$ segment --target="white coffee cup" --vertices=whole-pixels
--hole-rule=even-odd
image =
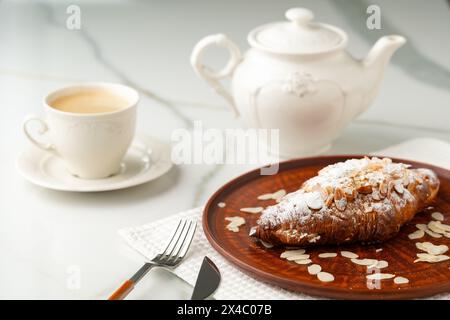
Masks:
[[[95,179],[104,178],[115,174],[120,171],[121,162],[133,139],[135,132],[136,112],[139,95],[136,90],[120,84],[104,83],[89,83],[78,85],[74,85],[57,90],[51,93],[45,98],[43,103],[46,114],[46,120],[33,116],[28,116],[23,123],[23,131],[30,141],[36,146],[63,159],[68,171],[79,178],[88,179]],[[59,98],[89,91],[99,90],[110,93],[124,101],[125,105],[111,112],[92,113],[72,112],[62,111],[52,106],[52,102]],[[48,132],[45,138],[50,142],[46,143],[38,140],[30,132],[28,124],[33,121],[38,122],[40,126],[39,135]]]

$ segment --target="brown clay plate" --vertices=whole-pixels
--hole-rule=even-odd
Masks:
[[[414,167],[430,168],[439,175],[441,186],[436,203],[430,208],[416,215],[412,221],[404,226],[396,237],[382,244],[376,245],[364,245],[360,244],[311,248],[305,251],[311,255],[312,262],[322,265],[322,270],[333,274],[336,279],[332,282],[322,282],[307,272],[307,267],[279,258],[283,248],[267,249],[258,241],[248,236],[250,228],[255,225],[259,214],[242,213],[239,208],[265,206],[276,204],[274,200],[257,200],[258,196],[284,189],[288,192],[296,191],[304,181],[315,175],[324,166],[351,158],[358,158],[362,156],[330,156],[300,159],[282,162],[278,174],[270,176],[261,176],[259,169],[247,173],[231,181],[221,188],[211,197],[206,206],[203,217],[203,225],[206,236],[214,248],[227,259],[247,274],[262,281],[291,290],[324,297],[352,299],[399,299],[423,297],[450,291],[450,260],[432,264],[425,262],[413,263],[419,250],[415,247],[415,242],[429,241],[436,245],[445,244],[450,246],[450,238],[434,238],[427,235],[417,240],[410,240],[407,235],[416,230],[415,223],[428,223],[431,219],[431,213],[435,211],[443,212],[445,219],[443,223],[450,224],[450,171],[429,165],[400,159],[392,159],[397,162],[409,163]],[[368,288],[366,267],[353,264],[350,260],[339,255],[340,250],[347,250],[356,253],[362,258],[371,258],[388,261],[389,266],[379,271],[409,278],[409,284],[395,284],[392,279],[382,280]],[[246,222],[237,233],[227,230],[225,217],[240,216],[245,218]],[[333,252],[339,253],[336,258],[319,258],[318,253]],[[227,204],[223,209],[217,205],[221,202]]]

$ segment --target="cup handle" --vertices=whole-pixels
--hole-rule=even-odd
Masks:
[[[39,135],[42,135],[46,133],[49,129],[49,128],[46,122],[40,118],[32,115],[26,117],[22,125],[22,127],[23,131],[26,136],[34,145],[43,150],[49,152],[55,153],[55,149],[53,145],[50,143],[41,142],[35,139],[30,133],[28,129],[28,124],[33,121],[38,122],[40,126],[39,130],[38,131]]]
[[[239,117],[239,113],[237,109],[233,98],[230,93],[226,90],[220,82],[220,80],[231,75],[236,67],[242,61],[242,56],[238,47],[224,34],[215,34],[203,38],[194,48],[191,55],[191,64],[198,75],[202,78],[220,95],[225,98],[225,99],[229,104],[235,117]],[[213,45],[225,48],[230,52],[230,59],[224,68],[218,71],[212,70],[203,64],[200,61],[206,49]]]

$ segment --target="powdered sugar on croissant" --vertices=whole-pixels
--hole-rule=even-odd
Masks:
[[[395,235],[403,224],[413,218],[416,213],[424,208],[435,198],[439,188],[439,180],[433,171],[426,169],[410,169],[408,164],[394,163],[388,158],[381,159],[374,157],[373,158],[353,159],[328,166],[319,171],[318,175],[306,181],[299,190],[286,195],[279,203],[264,210],[252,234],[267,242],[276,244],[308,246],[315,244],[335,244],[359,241],[366,242],[376,242],[383,241]]]

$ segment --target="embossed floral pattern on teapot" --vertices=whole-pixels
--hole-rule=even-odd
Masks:
[[[347,40],[347,34],[336,27],[321,23],[312,22],[314,13],[304,8],[294,8],[286,11],[286,17],[289,21],[272,23],[258,27],[249,33],[248,40],[251,48],[242,56],[237,46],[224,34],[218,34],[205,37],[195,47],[191,56],[191,62],[194,69],[217,93],[225,98],[236,116],[242,116],[250,128],[280,129],[280,155],[284,157],[293,157],[317,154],[327,150],[349,122],[368,107],[376,95],[382,78],[384,69],[394,51],[405,43],[405,38],[396,35],[384,36],[378,40],[365,58],[361,60],[355,59],[345,51]],[[229,49],[230,59],[222,70],[213,71],[201,63],[201,58],[205,50],[213,44]],[[219,80],[232,76],[231,87],[231,94],[223,87]]]

